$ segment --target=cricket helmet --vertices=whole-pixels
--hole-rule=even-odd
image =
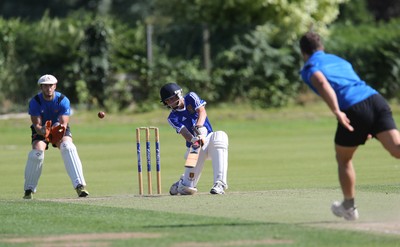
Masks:
[[[180,100],[181,97],[182,99],[182,89],[180,86],[175,83],[167,83],[160,89],[160,93],[161,101],[162,102],[166,105],[165,100],[174,96],[178,96]]]
[[[56,84],[58,82],[56,78],[52,75],[48,74],[41,76],[38,81],[38,83],[39,85],[44,84]]]

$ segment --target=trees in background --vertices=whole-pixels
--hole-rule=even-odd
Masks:
[[[389,95],[397,95],[398,87],[392,80],[397,79],[399,66],[397,59],[398,34],[389,35],[390,30],[396,29],[396,24],[382,23],[376,29],[376,20],[387,20],[383,16],[391,18],[397,15],[393,12],[380,15],[370,9],[379,1],[365,0],[303,0],[293,1],[271,0],[233,0],[229,1],[189,0],[102,0],[98,1],[56,0],[44,0],[34,4],[29,1],[7,1],[0,2],[0,66],[0,112],[11,111],[13,106],[24,105],[36,88],[36,80],[43,73],[54,73],[60,80],[59,88],[70,95],[72,103],[77,106],[94,107],[100,106],[114,112],[128,109],[147,110],[160,106],[158,93],[160,86],[169,81],[177,81],[184,89],[198,91],[209,101],[222,101],[249,102],[261,107],[278,107],[286,105],[295,99],[299,92],[300,81],[297,72],[301,65],[297,44],[298,36],[311,28],[325,35],[333,34],[327,44],[328,48],[355,60],[365,54],[370,54],[375,59],[365,59],[359,68],[369,68],[365,79],[375,80],[373,67],[379,66],[381,74],[389,75],[377,86]],[[351,36],[358,31],[358,25],[362,25],[363,39],[357,39]]]

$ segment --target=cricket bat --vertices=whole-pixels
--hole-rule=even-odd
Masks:
[[[201,146],[197,146],[195,149],[192,145],[190,148],[190,151],[188,155],[185,163],[185,167],[188,168],[194,168],[196,166],[200,152],[201,148]]]

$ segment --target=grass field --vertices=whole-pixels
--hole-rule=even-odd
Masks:
[[[221,108],[208,110],[214,129],[227,131],[230,139],[228,180],[229,189],[225,195],[210,195],[209,191],[212,185],[212,172],[210,160],[206,165],[198,185],[199,193],[193,196],[170,196],[168,192],[170,185],[178,179],[183,170],[184,141],[166,122],[167,110],[137,115],[109,114],[102,120],[98,119],[96,112],[75,112],[71,119],[74,140],[84,167],[85,176],[90,194],[89,198],[77,198],[63,165],[59,150],[52,148],[45,153],[45,163],[34,200],[23,200],[24,167],[30,147],[30,123],[28,115],[24,118],[0,119],[0,174],[1,178],[0,195],[0,246],[169,246],[173,247],[262,246],[400,246],[400,161],[391,157],[376,140],[371,140],[359,150],[355,158],[355,166],[357,173],[357,203],[361,219],[355,222],[347,222],[332,215],[329,208],[332,201],[341,199],[333,153],[333,136],[336,124],[335,120],[321,103],[306,108],[296,107],[288,109],[262,111],[241,107],[233,109]],[[138,196],[135,128],[141,126],[156,126],[160,127],[162,178],[162,195]],[[394,108],[395,118],[400,124],[400,112]]]

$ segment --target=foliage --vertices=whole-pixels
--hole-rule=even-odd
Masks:
[[[156,17],[159,16],[160,20],[165,22],[165,18],[160,18],[163,16],[168,16],[171,23],[176,24],[181,24],[183,23],[191,25],[206,24],[211,27],[212,36],[217,34],[220,29],[229,27],[232,28],[243,27],[242,32],[248,32],[248,28],[267,24],[275,29],[274,35],[270,40],[278,44],[292,42],[297,39],[297,35],[303,33],[312,27],[322,32],[326,32],[327,26],[335,20],[338,14],[338,4],[349,2],[346,0],[322,0],[318,1],[310,0],[299,0],[295,1],[279,0],[242,0],[220,1],[196,0],[175,0],[165,1],[161,0],[156,2]],[[234,38],[237,33],[224,38],[230,39]]]
[[[145,21],[147,24],[151,22],[147,22],[151,15],[154,7],[154,0],[112,0],[111,3],[109,14],[123,23],[129,24],[130,26],[134,26],[140,22]]]
[[[3,39],[0,53],[4,59],[3,62],[3,68],[1,74],[2,78],[1,82],[2,92],[7,95],[7,98],[18,104],[26,104],[26,102],[38,89],[36,82],[40,75],[48,73],[52,73],[62,82],[64,78],[62,75],[66,65],[70,64],[74,59],[77,49],[79,38],[79,29],[72,26],[56,18],[51,20],[48,16],[44,16],[40,21],[31,25],[17,20],[13,20],[9,21],[1,20]],[[65,88],[68,86],[60,82],[59,89]]]
[[[109,36],[110,46],[110,60],[112,61],[110,64],[113,75],[110,76],[108,85],[106,91],[106,107],[115,111],[125,109],[133,103],[145,100],[147,91],[141,91],[141,85],[145,84],[147,79],[147,69],[146,46],[144,45],[146,41],[145,33],[145,26],[141,23],[137,23],[134,29],[124,24],[117,22],[112,22],[113,35]]]
[[[156,98],[160,101],[159,90],[163,84],[170,82],[176,82],[182,87],[185,92],[194,91],[198,93],[207,100],[214,101],[218,98],[218,93],[220,93],[216,91],[216,84],[212,82],[210,77],[207,73],[206,70],[201,68],[201,64],[199,59],[197,58],[190,60],[183,61],[178,59],[171,59],[165,56],[158,59],[157,63],[153,71],[154,73],[152,77],[157,88],[157,93]]]
[[[19,18],[22,20],[32,22],[41,20],[43,16],[46,12],[52,18],[56,17],[60,18],[64,18],[72,11],[79,9],[87,4],[88,1],[66,0],[46,0],[36,1],[22,0],[18,1],[8,0],[2,0],[0,3],[0,16],[6,19]]]
[[[31,31],[25,33],[29,36],[31,32],[36,34],[32,38],[27,36],[21,36],[19,41],[29,44],[19,45],[19,47],[24,49],[19,50],[20,57],[29,63],[29,69],[27,72],[30,76],[30,82],[36,82],[39,77],[44,74],[52,74],[56,76],[59,82],[56,89],[62,91],[75,103],[75,89],[74,85],[76,81],[71,81],[68,74],[70,66],[78,62],[80,41],[83,37],[83,33],[79,22],[62,19],[55,19],[44,16],[39,22],[31,25],[27,24],[24,26]],[[31,96],[37,89],[36,83],[30,83],[29,91],[27,96]]]
[[[157,36],[162,42],[160,46],[166,49],[169,56],[180,57],[189,60],[201,52],[201,34],[205,25],[209,28],[211,35],[210,40],[213,58],[213,66],[211,78],[218,99],[223,101],[227,100],[250,101],[261,107],[277,107],[285,105],[295,97],[299,86],[297,72],[299,64],[293,49],[294,42],[300,34],[306,31],[311,27],[322,32],[326,32],[328,24],[335,20],[338,13],[338,4],[347,2],[346,0],[302,1],[265,0],[247,1],[210,1],[194,0],[188,1],[172,0],[170,1],[155,1],[155,23],[159,20],[169,28]],[[187,47],[198,50],[194,52],[185,50],[180,47]],[[176,40],[177,35],[183,39]],[[188,46],[187,42],[193,44]]]
[[[327,50],[337,54],[345,58],[351,62],[361,78],[378,90],[389,99],[400,96],[400,60],[399,56],[400,44],[400,34],[399,30],[400,20],[392,20],[389,24],[381,23],[368,25],[350,26],[337,25],[333,30],[332,35],[332,40],[328,41],[326,45]]]
[[[152,64],[148,61],[145,47],[146,39],[146,25],[138,22],[134,30],[128,26],[119,24],[114,26],[114,34],[111,40],[113,49],[111,54],[113,71],[115,75],[112,79],[116,81],[108,94],[111,95],[108,107],[112,104],[114,109],[122,110],[129,106],[134,108],[138,111],[146,111],[151,110],[160,106],[159,97],[159,89],[166,83],[172,81],[178,82],[185,90],[192,90],[200,93],[207,92],[207,98],[211,100],[216,98],[216,93],[208,75],[205,70],[201,69],[200,60],[196,58],[191,60],[184,60],[169,58],[156,46],[153,47],[153,54],[155,58]],[[120,101],[114,101],[117,97]]]
[[[27,64],[22,64],[18,61],[16,48],[15,41],[18,35],[15,31],[21,27],[21,23],[19,20],[5,21],[4,19],[0,19],[0,89],[0,100],[2,107],[0,113],[3,111],[7,111],[11,110],[12,106],[8,105],[18,100],[19,94],[22,91],[18,82],[22,81],[26,81],[25,74],[26,69],[27,71]]]
[[[294,98],[299,87],[297,71],[293,69],[296,61],[292,47],[288,46],[274,47],[270,46],[271,28],[264,26],[247,35],[242,40],[238,40],[236,45],[229,50],[221,54],[218,60],[218,69],[214,72],[219,81],[224,82],[221,86],[220,90],[221,96],[223,101],[229,100],[250,101],[254,104],[265,108],[272,107],[278,107],[286,105],[290,100]]]
[[[352,0],[354,1],[350,1],[346,4],[341,4],[339,10],[340,13],[336,22],[337,23],[341,23],[349,25],[356,25],[361,24],[372,23],[373,21],[373,17],[372,13],[368,11],[367,6],[367,1],[365,0]]]
[[[82,71],[81,74],[82,78],[86,83],[87,87],[90,92],[92,100],[89,103],[89,107],[91,104],[104,106],[105,92],[110,72],[109,53],[109,43],[107,40],[111,31],[102,19],[96,18],[91,21],[84,31],[84,37],[80,45],[81,52],[86,55],[80,57],[80,66]]]
[[[378,0],[364,0],[368,2],[368,8],[374,16],[376,21],[390,21],[391,19],[395,19],[400,18],[400,1],[396,0],[384,0],[386,1]]]
[[[277,0],[236,1],[189,1],[173,0],[171,1],[156,1],[155,24],[158,20],[171,29],[164,29],[164,33],[158,34],[157,38],[161,40],[160,47],[164,48],[170,57],[182,57],[186,60],[190,60],[201,52],[201,36],[204,25],[209,28],[211,35],[210,39],[213,61],[211,76],[212,86],[212,92],[217,95],[213,98],[224,101],[228,100],[251,101],[256,105],[263,107],[277,107],[285,105],[296,96],[299,85],[297,71],[299,64],[293,49],[294,42],[298,36],[312,27],[325,33],[328,24],[334,20],[338,13],[338,4],[347,2],[346,0],[328,1],[298,1],[292,2]],[[188,47],[197,51],[183,49],[180,47]],[[179,34],[180,40],[175,39]],[[162,18],[167,16],[171,19]]]
[[[55,17],[54,5],[50,5],[44,16],[31,18],[29,23],[23,19],[0,19],[0,90],[1,111],[10,111],[10,105],[23,105],[26,109],[26,102],[37,90],[36,78],[45,73],[53,73],[59,80],[58,89],[68,95],[73,104],[90,108],[101,107],[109,111],[147,111],[159,107],[159,89],[165,82],[176,81],[187,91],[196,91],[209,102],[249,101],[260,107],[279,107],[288,104],[299,92],[299,78],[297,72],[301,65],[297,44],[298,37],[311,28],[327,36],[331,30],[334,34],[326,47],[351,60],[361,75],[389,98],[397,96],[399,88],[398,29],[396,22],[375,24],[365,11],[365,1],[332,0],[299,0],[295,1],[277,0],[241,0],[219,1],[191,0],[150,1],[104,0],[99,2],[91,1],[80,4],[73,1],[65,1],[65,7],[76,12],[64,10],[61,18]],[[152,44],[148,43],[146,35],[148,24],[154,27]],[[340,21],[341,25],[332,25],[339,12],[339,7],[343,10]],[[210,53],[205,52],[206,29],[210,34],[208,41]],[[130,22],[120,22],[135,14]],[[119,16],[118,11],[127,10]]]

